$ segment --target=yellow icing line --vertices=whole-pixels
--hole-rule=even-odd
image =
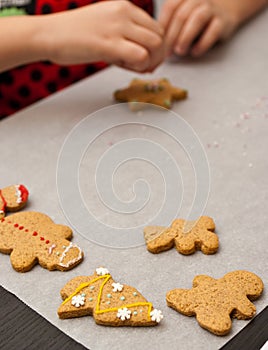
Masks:
[[[148,318],[150,318],[150,314],[152,307],[152,303],[148,302],[140,302],[136,303],[123,305],[118,308],[113,308],[101,310],[96,310],[95,312],[96,314],[100,314],[110,312],[117,311],[122,308],[129,308],[137,306],[148,306]]]
[[[150,314],[152,307],[152,303],[148,302],[138,302],[136,303],[123,305],[117,308],[112,308],[108,309],[100,310],[100,305],[102,293],[104,286],[111,277],[110,275],[105,275],[98,277],[88,282],[81,283],[77,288],[74,293],[73,293],[67,298],[63,301],[62,305],[64,305],[83,289],[87,287],[91,284],[101,279],[105,278],[105,279],[101,285],[98,296],[97,300],[97,304],[95,312],[96,314],[100,314],[110,312],[117,311],[122,308],[128,308],[138,306],[148,306],[148,319],[150,319]]]
[[[72,297],[79,293],[81,290],[87,287],[91,284],[97,281],[98,280],[99,280],[108,276],[109,276],[110,279],[110,276],[108,275],[103,275],[105,276],[101,276],[94,279],[88,282],[81,283],[77,289],[76,289],[74,293],[73,293],[67,298],[63,301],[62,305],[66,304],[68,301],[72,299]]]

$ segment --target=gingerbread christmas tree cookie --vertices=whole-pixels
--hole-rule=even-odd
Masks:
[[[101,267],[96,269],[95,273],[90,276],[82,276],[76,277],[69,281],[61,290],[61,294],[63,301],[58,310],[58,316],[62,319],[85,316],[93,316],[96,323],[101,325],[112,326],[152,326],[156,325],[162,320],[163,316],[161,311],[153,308],[153,305],[144,298],[139,291],[132,287],[114,280],[106,268]]]
[[[193,281],[193,288],[188,290],[186,289],[175,289],[168,292],[166,298],[168,306],[187,316],[195,316],[200,326],[217,335],[224,335],[230,332],[232,325],[231,318],[244,319],[249,319],[254,316],[256,309],[252,301],[256,299],[262,294],[263,288],[263,282],[258,276],[251,272],[239,270],[228,273],[219,279],[215,279],[209,276],[203,275],[196,276]]]
[[[149,103],[153,104],[158,105],[165,108],[170,109],[173,101],[185,99],[187,96],[187,91],[183,89],[174,86],[170,83],[168,79],[163,78],[156,80],[149,80],[133,79],[128,87],[120,90],[118,90],[114,93],[114,97],[116,101],[123,102],[129,102],[131,109],[138,109],[138,105],[137,102],[144,103]]]
[[[147,247],[148,250],[152,253],[159,253],[171,249],[174,245],[179,253],[186,255],[193,254],[196,250],[200,250],[205,254],[213,254],[217,252],[219,244],[217,235],[213,232],[215,229],[215,225],[212,218],[205,216],[201,216],[196,222],[188,221],[181,219],[175,219],[170,227],[156,226],[148,226],[144,228],[144,235]]]
[[[0,189],[0,219],[4,217],[7,211],[8,212],[13,212],[17,211],[21,209],[26,205],[28,198],[29,193],[27,189],[24,185],[20,184],[16,185],[13,185]]]
[[[10,254],[11,264],[16,271],[23,272],[31,270],[33,266],[39,263],[41,266],[49,270],[60,270],[62,271],[69,270],[81,262],[83,258],[83,254],[80,248],[68,240],[72,237],[72,230],[67,226],[55,224],[47,215],[36,212],[23,212],[14,214],[0,220],[0,253]]]

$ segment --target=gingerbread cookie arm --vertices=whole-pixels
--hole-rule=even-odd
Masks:
[[[172,308],[181,313],[188,316],[193,316],[196,314],[195,313],[192,308],[191,299],[191,294],[189,290],[183,289],[175,289],[168,292],[167,291],[166,297],[167,305]]]
[[[164,231],[162,226],[153,226],[151,227],[149,226],[144,228],[144,236],[146,241],[147,249],[152,253],[157,253],[165,251],[171,249],[174,245],[174,240],[177,234],[176,230],[169,228],[164,229]],[[155,230],[154,234],[152,234],[152,230]],[[154,236],[155,234],[156,238],[150,238]]]
[[[25,272],[30,271],[37,262],[37,259],[33,250],[29,249],[26,251],[17,247],[12,251],[11,255],[10,253],[10,258],[12,266],[16,271],[21,272]]]
[[[214,220],[210,217],[206,216],[201,216],[197,222],[197,224],[199,227],[203,227],[204,229],[204,226],[207,230],[211,231],[215,231],[215,227],[216,228]]]
[[[47,232],[53,234],[55,234],[55,230],[57,232],[57,236],[67,240],[71,239],[73,235],[73,232],[71,228],[65,225],[55,224],[54,223],[52,220],[52,225],[47,227]]]

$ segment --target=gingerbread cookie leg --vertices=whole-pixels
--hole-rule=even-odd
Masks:
[[[172,229],[163,227],[161,226],[148,226],[144,228],[144,236],[146,243],[148,251],[155,254],[161,252],[171,249],[174,245],[174,240],[177,235],[176,231]]]

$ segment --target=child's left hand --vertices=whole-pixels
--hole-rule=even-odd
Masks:
[[[202,0],[166,0],[161,10],[159,21],[164,28],[166,37],[166,50],[168,55],[174,52],[181,56],[189,55],[194,56],[201,56],[211,48],[218,40],[228,38],[234,31],[238,25],[235,17],[230,9],[224,5],[224,1]]]

